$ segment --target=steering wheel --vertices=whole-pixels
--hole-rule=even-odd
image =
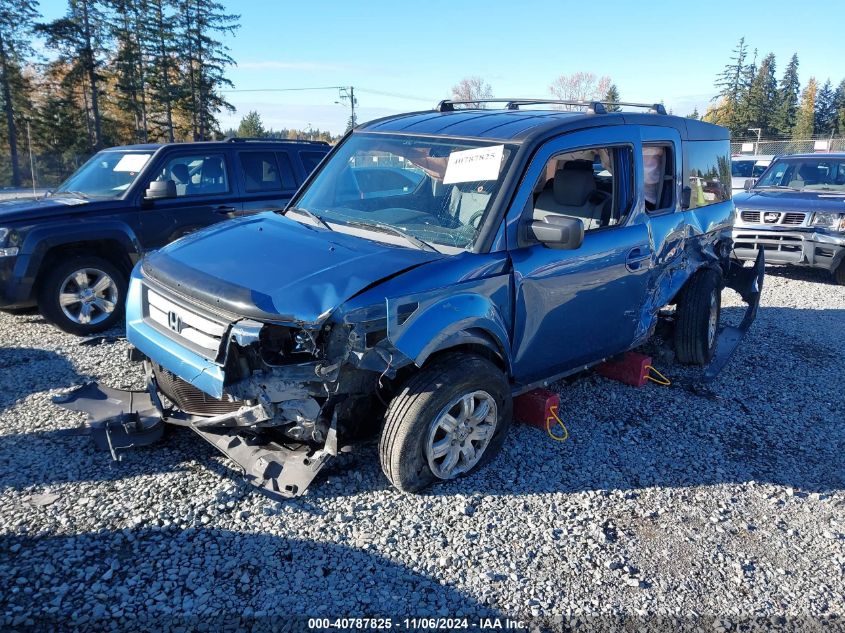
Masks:
[[[464,226],[470,226],[474,229],[479,229],[478,225],[480,224],[480,220],[483,216],[486,210],[482,209],[474,213],[468,220]]]

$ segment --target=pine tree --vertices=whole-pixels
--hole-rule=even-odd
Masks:
[[[32,54],[31,35],[34,28],[34,21],[38,17],[37,4],[34,0],[4,0],[0,8],[0,91],[6,122],[6,132],[10,155],[11,179],[12,185],[18,188],[21,184],[21,175],[19,166],[15,101],[24,98],[25,83],[21,81],[21,68],[27,57]]]
[[[696,120],[698,120],[701,118],[699,113],[697,109],[697,107],[695,107],[692,113],[688,114],[685,118]]]
[[[815,107],[817,92],[817,83],[814,77],[811,77],[806,87],[801,95],[801,99],[796,118],[796,123],[792,135],[793,139],[808,139],[812,137],[814,133]]]
[[[103,9],[98,0],[69,0],[68,12],[65,16],[47,24],[41,24],[36,28],[44,35],[47,46],[57,51],[62,62],[77,65],[82,81],[86,83],[84,99],[86,111],[90,109],[93,139],[93,147],[98,150],[105,145],[100,104],[101,99],[100,88],[103,78],[99,71],[103,63],[102,58],[107,45],[108,31]]]
[[[117,110],[132,118],[133,132],[133,140],[144,143],[148,140],[146,63],[147,41],[143,36],[145,19],[148,9],[148,0],[108,0],[113,11],[109,24],[116,46],[116,54],[113,61],[113,70],[116,82],[115,86]]]
[[[269,136],[263,125],[258,111],[250,111],[242,118],[237,131],[237,136],[245,138],[260,138]]]
[[[733,51],[734,55],[718,77],[715,85],[719,90],[717,97],[719,104],[714,107],[720,111],[713,113],[713,117],[719,120],[721,125],[728,127],[733,132],[738,132],[742,125],[740,107],[740,102],[743,96],[743,82],[747,71],[746,60],[748,52],[744,37],[739,40],[737,47]]]
[[[753,118],[751,102],[751,92],[753,83],[758,71],[757,64],[757,60],[758,50],[754,49],[750,63],[744,66],[741,74],[740,87],[737,106],[735,127],[734,132],[744,134],[749,127],[753,125]]]
[[[219,128],[216,114],[223,110],[233,112],[235,108],[220,95],[221,87],[232,87],[232,83],[225,75],[226,67],[236,64],[228,53],[229,49],[217,38],[223,34],[234,34],[239,27],[239,15],[227,14],[223,5],[215,0],[180,0],[179,5],[183,18],[178,35],[181,49],[187,52],[186,68],[183,76],[187,78],[183,93],[193,112],[192,123],[194,140],[205,140]]]
[[[834,105],[836,113],[834,124],[834,133],[840,135],[845,135],[845,79],[843,79],[838,86],[834,96]]]
[[[762,135],[769,135],[773,133],[772,115],[773,107],[777,99],[777,82],[775,74],[775,57],[773,53],[769,53],[763,59],[750,85],[747,98],[746,113],[747,113],[746,128],[760,128]]]
[[[792,135],[796,122],[800,89],[800,83],[798,75],[798,58],[797,53],[792,56],[778,87],[777,104],[772,119],[772,129],[778,134],[786,136]]]
[[[155,135],[163,138],[168,142],[175,142],[173,109],[179,94],[178,85],[178,70],[175,60],[177,56],[177,45],[175,41],[173,6],[170,0],[149,0],[149,11],[143,32],[143,42],[148,51],[147,80],[151,94],[152,110],[149,122],[158,128]]]
[[[603,100],[611,105],[605,105],[608,112],[616,112],[621,111],[621,107],[613,104],[618,103],[621,99],[618,89],[615,83],[609,87],[603,99]]]
[[[829,135],[833,133],[836,122],[836,113],[835,95],[829,78],[816,95],[815,105],[814,126],[814,133],[818,135]]]

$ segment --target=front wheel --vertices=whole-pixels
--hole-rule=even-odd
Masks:
[[[841,285],[845,286],[845,258],[839,264],[837,268],[832,273],[834,281],[837,285]]]
[[[501,447],[512,417],[512,403],[510,387],[503,372],[487,359],[465,353],[454,353],[444,355],[412,376],[389,404],[379,444],[380,461],[385,475],[397,489],[407,492],[416,492],[439,480],[450,480],[474,471],[494,457]]]
[[[126,277],[118,268],[103,258],[92,256],[81,256],[61,263],[48,273],[41,284],[39,291],[39,309],[45,320],[66,332],[77,335],[88,335],[103,331],[115,325],[122,316],[127,286]]]
[[[676,355],[681,364],[704,365],[710,362],[715,351],[721,305],[721,278],[717,271],[710,269],[705,269],[695,274],[684,290],[677,305],[674,338]]]

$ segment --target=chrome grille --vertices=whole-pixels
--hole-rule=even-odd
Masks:
[[[760,223],[760,211],[742,211],[741,216],[742,220],[746,222],[756,223]]]
[[[230,401],[217,399],[212,397],[160,366],[154,363],[153,369],[159,389],[170,400],[182,411],[191,415],[211,416],[229,413],[237,410],[243,403],[239,401]]]
[[[213,360],[217,358],[223,337],[228,327],[228,323],[216,316],[204,312],[196,306],[189,306],[166,297],[146,285],[144,291],[144,317],[145,321],[169,337],[209,359]]]
[[[803,224],[805,217],[805,213],[786,213],[782,221],[782,224],[787,225],[798,225]]]

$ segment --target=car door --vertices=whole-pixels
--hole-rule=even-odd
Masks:
[[[260,149],[256,150],[237,150],[237,157],[239,181],[242,192],[243,207],[242,214],[249,215],[263,211],[283,209],[296,191],[298,185],[288,152],[281,150]]]
[[[140,216],[141,236],[144,247],[148,249],[158,248],[182,236],[201,228],[235,216],[241,209],[241,204],[235,200],[230,157],[228,151],[214,150],[179,151],[167,154],[153,173],[152,180],[172,180],[176,186],[176,196],[171,198],[158,199],[144,203]]]
[[[578,368],[629,348],[636,335],[641,307],[645,299],[652,254],[649,237],[648,218],[643,214],[641,198],[636,192],[642,191],[641,145],[638,133],[633,126],[619,126],[578,132],[553,139],[540,148],[530,163],[508,215],[507,236],[513,267],[514,288],[513,367],[516,381],[523,384]],[[611,174],[611,213],[617,217],[604,223],[606,190],[591,203],[592,192],[585,191],[588,208],[600,206],[599,220],[583,220],[589,227],[579,248],[572,250],[556,250],[526,238],[526,227],[542,209],[534,208],[548,192],[548,179],[542,191],[536,191],[552,171],[552,205],[558,204],[556,187],[559,173],[578,161],[582,172],[602,151],[613,155]],[[596,187],[607,174],[598,173],[594,171]],[[561,215],[580,215],[579,206],[577,211]],[[560,199],[571,204],[564,194]]]

